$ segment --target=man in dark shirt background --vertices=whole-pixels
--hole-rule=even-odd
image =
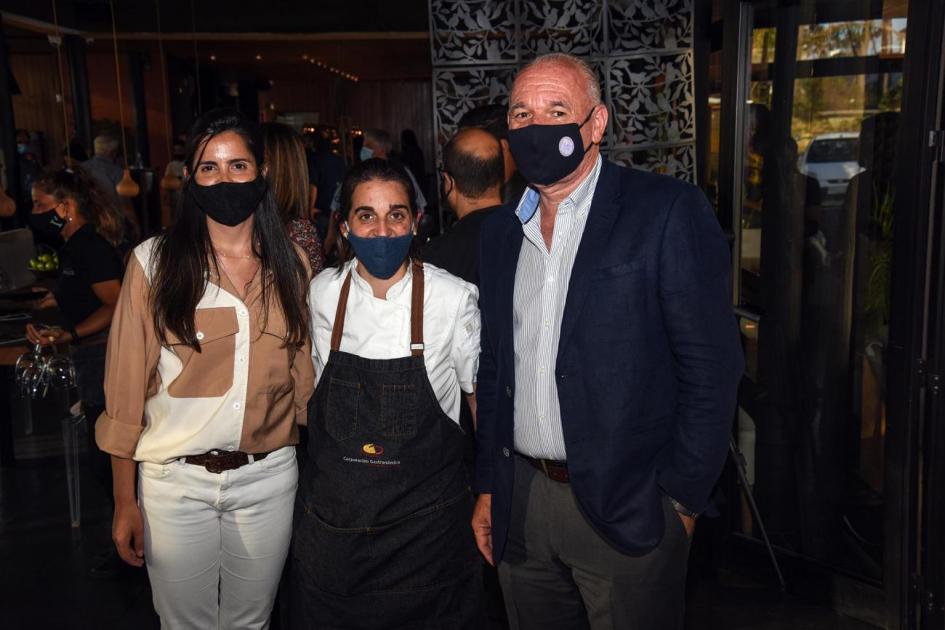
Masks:
[[[421,251],[421,259],[479,286],[479,236],[481,223],[502,204],[502,188],[504,181],[504,163],[502,146],[496,136],[485,129],[473,126],[457,132],[444,148],[441,189],[443,203],[455,212],[457,220],[444,234],[429,241]],[[491,628],[506,628],[505,611],[494,567],[485,566],[483,575],[486,598],[484,604]],[[475,454],[474,427],[472,415],[468,406],[461,405],[460,424],[468,437],[464,458],[471,476],[474,470]]]
[[[502,149],[499,141],[494,135],[482,128],[470,127],[459,131],[446,145],[443,155],[442,190],[443,202],[456,213],[457,220],[446,233],[428,242],[421,251],[423,260],[444,269],[461,278],[478,286],[478,257],[480,225],[484,219],[502,204],[501,190],[504,179],[504,166]]]
[[[518,202],[525,190],[527,183],[518,170],[517,166],[509,148],[508,137],[508,106],[504,104],[491,104],[472,109],[465,113],[461,118],[458,124],[460,130],[467,128],[481,128],[488,131],[499,140],[502,151],[504,172],[501,194],[503,203]]]

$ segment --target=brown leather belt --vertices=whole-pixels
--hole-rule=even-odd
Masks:
[[[517,453],[515,454],[534,467],[545,474],[551,480],[561,483],[570,483],[568,467],[566,462],[544,459],[533,458]]]
[[[194,465],[203,466],[208,472],[218,474],[229,470],[233,470],[255,461],[265,459],[271,452],[260,453],[256,454],[250,454],[240,451],[224,451],[214,450],[200,455],[188,456],[182,459],[185,463]]]

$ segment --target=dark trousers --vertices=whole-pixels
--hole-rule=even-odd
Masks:
[[[663,539],[655,549],[641,556],[631,556],[619,552],[597,534],[579,510],[570,485],[551,480],[517,456],[510,528],[505,554],[499,566],[499,577],[512,630],[606,630],[677,630],[683,628],[686,572],[690,542],[682,522],[667,500],[662,503],[666,524]]]

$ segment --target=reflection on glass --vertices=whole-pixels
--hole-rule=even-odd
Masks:
[[[817,19],[817,2],[803,0],[799,11],[787,11],[774,2],[756,4],[756,22],[751,36],[749,102],[745,110],[740,228],[739,304],[760,314],[760,321],[739,321],[748,367],[739,406],[738,439],[749,458],[755,494],[775,543],[836,567],[878,580],[882,579],[884,438],[886,430],[886,360],[895,193],[893,177],[903,81],[902,62],[906,44],[906,1],[864,4],[862,19],[833,22]],[[774,50],[778,36],[796,34],[796,50]],[[749,512],[742,511],[742,531],[755,533]],[[811,23],[791,23],[792,16],[812,16]]]

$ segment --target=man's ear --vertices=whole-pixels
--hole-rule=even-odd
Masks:
[[[594,125],[592,135],[592,140],[597,144],[601,143],[606,132],[609,115],[607,108],[603,103],[596,105],[592,118]]]

